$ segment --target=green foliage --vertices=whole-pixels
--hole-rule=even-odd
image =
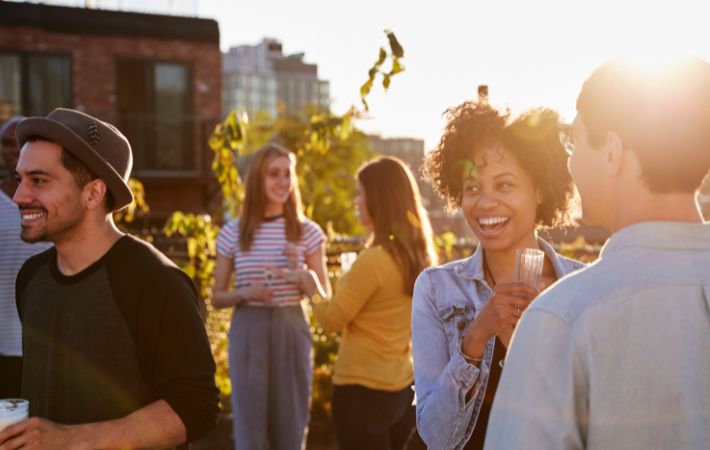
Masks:
[[[215,379],[217,387],[220,391],[222,407],[223,411],[231,411],[231,404],[230,399],[232,388],[229,373],[228,350],[228,339],[227,339],[232,312],[232,308],[220,309],[216,309],[208,302],[206,305],[206,322],[205,324],[216,366],[216,372]]]
[[[223,206],[232,216],[236,216],[239,207],[244,197],[244,188],[237,167],[238,157],[244,155],[244,150],[247,137],[248,122],[245,116],[239,116],[233,110],[222,123],[218,124],[209,139],[209,146],[214,153],[213,161],[211,167],[214,174],[220,186],[223,197]]]
[[[392,77],[404,71],[404,67],[400,61],[404,56],[404,51],[397,39],[394,33],[389,30],[385,30],[389,44],[390,49],[389,54],[384,47],[380,47],[377,59],[373,65],[368,71],[368,78],[365,83],[361,86],[360,90],[361,102],[365,111],[369,111],[369,106],[366,99],[370,93],[376,79],[378,73],[382,75],[382,85],[385,92],[389,89]],[[392,60],[391,66],[389,71],[380,70],[388,57]]]
[[[127,207],[113,214],[114,221],[120,228],[124,229],[137,219],[145,216],[150,210],[145,198],[145,192],[143,184],[138,180],[134,178],[129,178],[128,183],[129,188],[133,194],[134,199]]]
[[[314,350],[314,368],[313,381],[312,404],[311,412],[312,416],[326,421],[330,417],[332,396],[332,381],[333,367],[339,344],[339,336],[326,333],[318,324],[312,312],[309,315],[310,319]]]
[[[182,268],[187,274],[197,282],[200,289],[200,294],[203,299],[211,298],[211,287],[213,283],[213,272],[215,267],[216,249],[216,239],[220,228],[213,224],[210,216],[205,214],[185,214],[180,211],[175,211],[168,219],[163,229],[166,236],[170,237],[177,234],[186,238],[187,261]]]
[[[448,231],[438,236],[434,236],[434,245],[438,255],[440,255],[440,259],[447,261],[451,260],[456,259],[454,252],[458,240],[456,236],[453,232]]]

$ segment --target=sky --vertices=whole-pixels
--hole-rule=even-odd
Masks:
[[[583,82],[593,69],[609,58],[635,56],[651,62],[677,54],[694,54],[710,59],[710,2],[679,0],[668,2],[608,0],[440,0],[436,1],[366,0],[346,2],[329,0],[223,2],[214,0],[202,0],[197,3],[199,16],[218,18],[223,51],[234,44],[257,43],[265,36],[280,39],[286,53],[305,52],[305,61],[318,64],[319,76],[330,81],[333,111],[340,114],[359,99],[359,88],[376,58],[379,47],[388,44],[383,30],[393,29],[405,51],[404,64],[407,70],[393,79],[389,92],[385,94],[381,88],[374,89],[370,101],[370,117],[357,123],[360,128],[389,137],[403,136],[423,138],[427,149],[434,148],[445,124],[442,112],[468,99],[475,99],[478,84],[488,84],[492,104],[501,107],[510,107],[514,115],[532,106],[548,106],[558,110],[569,122],[574,118],[576,97]]]
[[[318,64],[319,78],[329,81],[334,113],[342,113],[359,100],[359,87],[367,78],[367,71],[375,61],[379,47],[387,45],[384,29],[393,30],[404,48],[405,71],[393,79],[388,94],[378,86],[369,97],[370,115],[357,123],[361,129],[388,137],[414,137],[424,139],[427,151],[435,146],[445,124],[444,111],[468,99],[475,99],[478,84],[489,84],[490,102],[499,107],[509,107],[514,114],[535,106],[547,106],[558,110],[569,122],[574,118],[576,97],[582,84],[594,68],[610,58],[635,56],[652,62],[675,55],[697,55],[710,60],[710,2],[698,0],[655,1],[601,0],[429,0],[364,0],[345,2],[337,0],[262,0],[238,1],[194,0],[143,1],[119,0],[109,1],[93,0],[95,7],[111,7],[116,3],[124,9],[139,8],[147,3],[175,9],[180,12],[218,20],[223,51],[234,45],[259,43],[264,37],[280,39],[286,54],[305,52],[305,62]]]

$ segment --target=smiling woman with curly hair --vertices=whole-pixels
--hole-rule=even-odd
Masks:
[[[508,125],[510,117],[508,112],[501,112],[484,103],[468,101],[447,111],[448,123],[438,146],[428,154],[423,170],[424,175],[444,201],[449,211],[454,211],[462,206],[464,183],[464,171],[475,166],[472,157],[473,149],[495,141],[501,142],[507,151],[534,180],[537,188],[542,191],[543,200],[538,211],[538,226],[551,227],[572,224],[574,186],[566,168],[567,156],[559,141],[557,127],[559,123],[559,116],[554,110],[543,108],[532,109],[525,112]]]
[[[501,371],[501,363],[520,315],[543,287],[581,267],[581,263],[562,257],[546,242],[537,236],[537,229],[569,224],[574,187],[566,168],[567,156],[558,138],[559,116],[554,111],[543,108],[529,110],[511,121],[509,113],[499,111],[485,102],[466,102],[448,111],[448,123],[439,144],[427,157],[423,172],[452,212],[460,208],[480,243],[475,253],[469,258],[430,268],[419,277],[415,286],[413,312],[413,343],[418,429],[430,449],[482,449],[488,417]],[[516,249],[535,248],[545,253],[541,286],[529,286],[515,281]]]

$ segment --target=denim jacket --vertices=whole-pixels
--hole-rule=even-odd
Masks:
[[[439,450],[451,450],[462,449],[472,434],[483,402],[495,341],[494,337],[488,341],[480,368],[466,362],[460,350],[463,338],[469,325],[484,307],[493,292],[484,279],[483,266],[483,251],[480,245],[471,257],[427,269],[418,278],[415,285],[413,299],[412,334],[415,377],[417,425],[419,433],[430,449]],[[558,278],[583,267],[582,263],[558,255],[550,245],[542,239],[538,239],[541,248],[552,263]],[[467,394],[471,389],[472,393],[467,399]]]

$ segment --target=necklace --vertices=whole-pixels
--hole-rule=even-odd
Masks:
[[[484,274],[486,274],[487,273],[491,280],[492,284],[491,288],[495,287],[496,283],[496,281],[484,257],[483,264]]]

